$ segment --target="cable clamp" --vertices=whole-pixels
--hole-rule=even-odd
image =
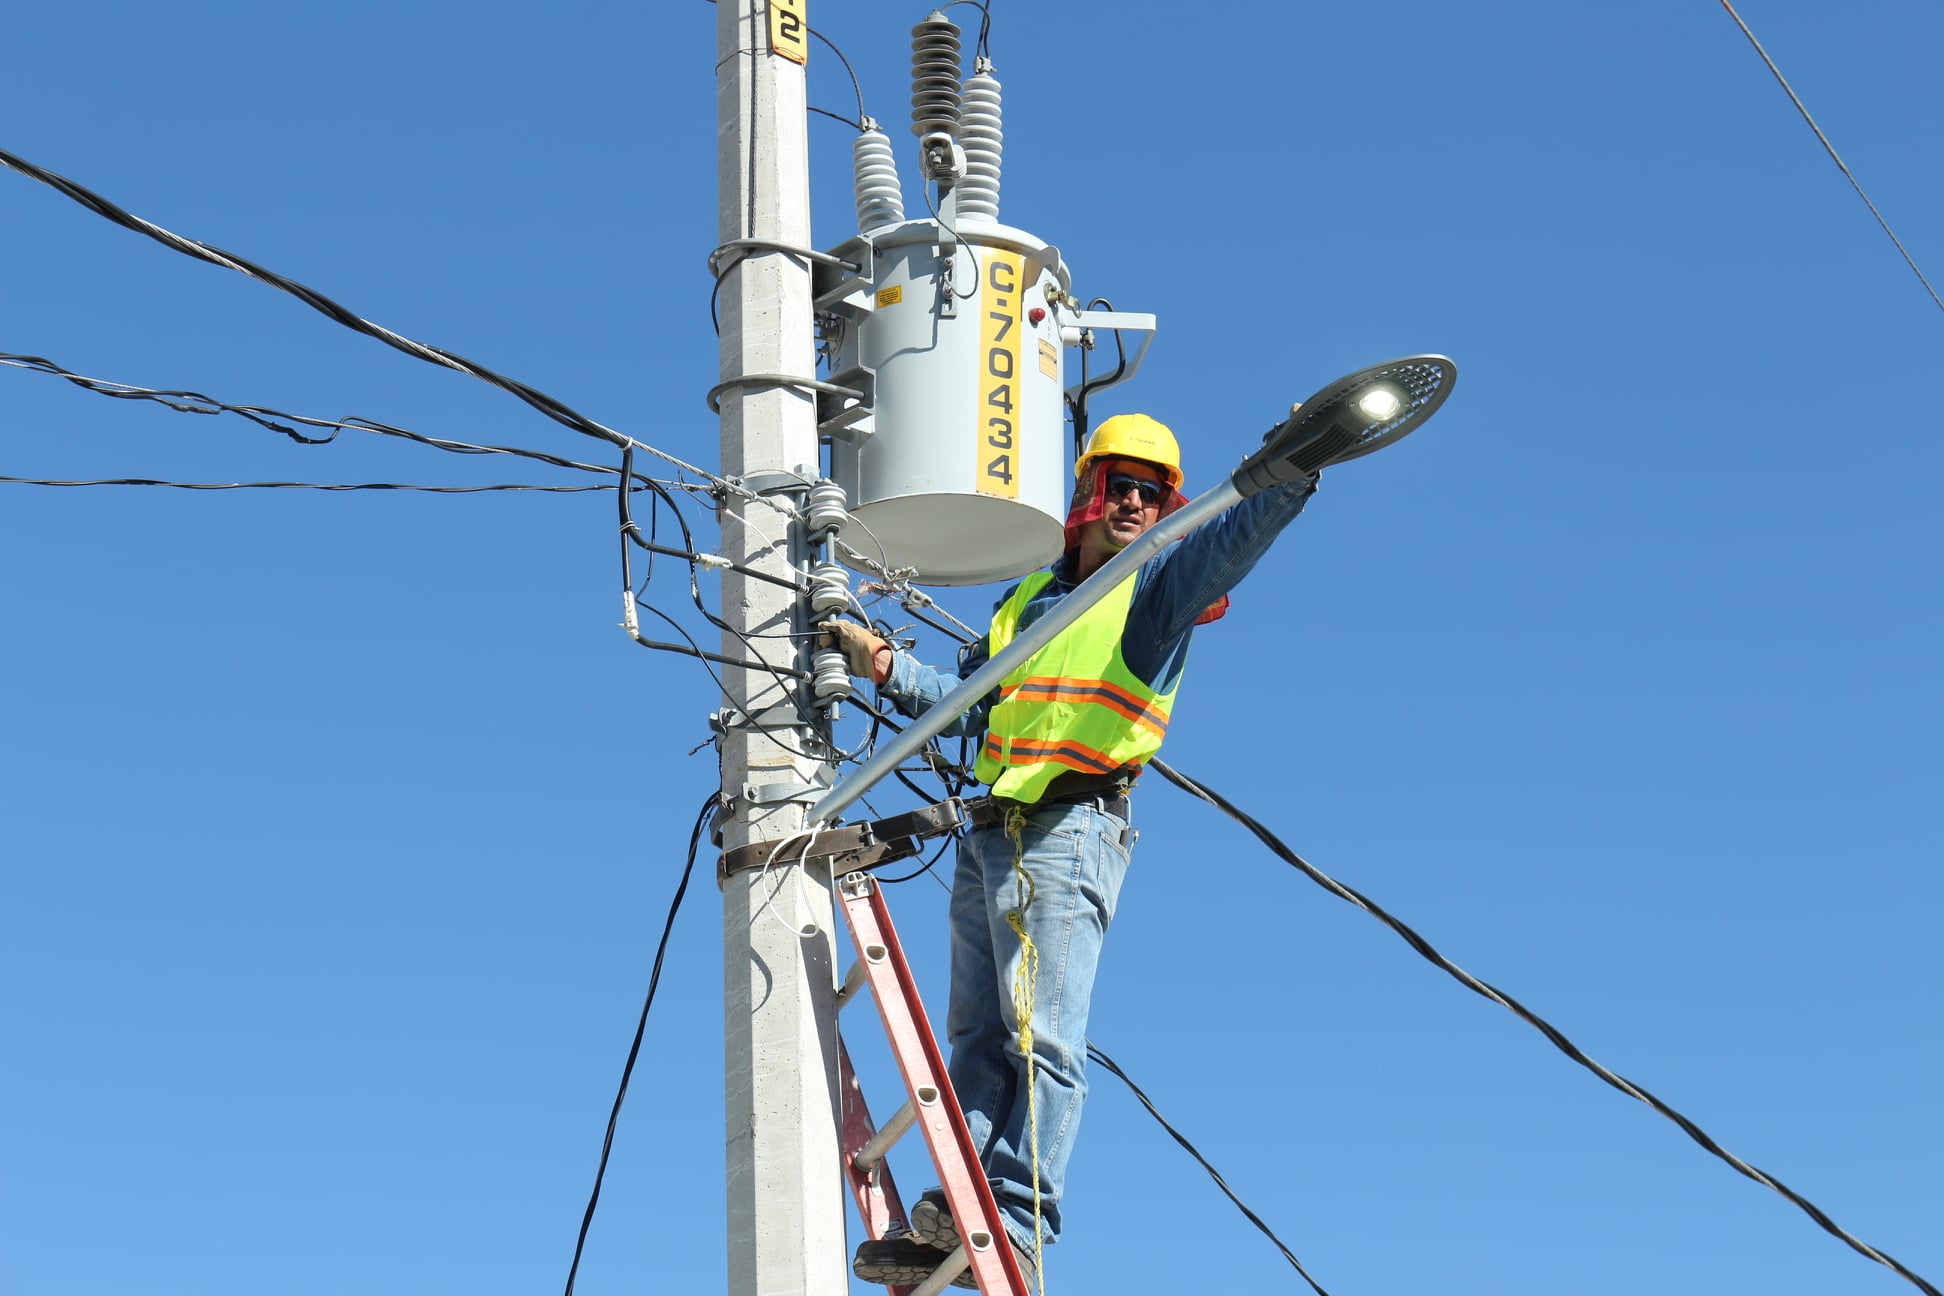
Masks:
[[[736,730],[751,730],[761,732],[785,731],[807,728],[808,724],[800,708],[792,703],[781,703],[752,714],[739,708],[727,707],[709,713],[707,721],[712,731],[725,736]]]
[[[814,781],[783,780],[762,784],[744,783],[736,800],[738,808],[775,805],[793,802],[814,803],[831,791],[831,785]]]
[[[770,783],[758,784],[744,783],[731,801],[730,815],[744,816],[760,808],[794,803],[813,804],[819,801],[831,791],[830,785],[813,781],[778,780]]]
[[[734,485],[757,496],[803,493],[813,488],[821,478],[820,469],[815,466],[801,465],[792,470],[770,470],[748,474],[744,477],[727,479]]]

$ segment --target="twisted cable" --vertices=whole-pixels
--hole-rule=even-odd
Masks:
[[[1422,936],[1369,899],[1302,859],[1263,825],[1219,795],[1154,758],[1149,764],[1175,785],[1218,808],[1250,830],[1269,849],[1329,892],[1372,915],[1402,937],[1413,949],[1475,993],[1502,1006],[1545,1035],[1556,1048],[1615,1089],[1643,1103],[1679,1126],[1694,1142],[1744,1176],[1775,1191],[1803,1211],[1824,1230],[1870,1260],[1886,1266],[1930,1296],[1942,1296],[1936,1287],[1885,1253],[1861,1241],[1837,1225],[1825,1212],[1777,1179],[1727,1151],[1693,1121],[1644,1088],[1620,1076],[1586,1055],[1564,1034],[1508,994],[1476,978],[1447,959]]]

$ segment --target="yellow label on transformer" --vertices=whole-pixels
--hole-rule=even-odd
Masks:
[[[884,307],[902,302],[902,285],[894,285],[878,291],[875,298],[876,307]]]
[[[805,0],[769,0],[771,46],[774,53],[800,64],[807,62],[807,25],[804,14]]]
[[[1058,352],[1052,343],[1041,338],[1038,342],[1039,363],[1040,371],[1048,377],[1059,378],[1059,359]]]
[[[1018,428],[1023,405],[1020,392],[1024,331],[1021,327],[1021,254],[983,247],[977,260],[981,268],[981,346],[979,351],[975,486],[977,492],[1017,500],[1019,459]]]

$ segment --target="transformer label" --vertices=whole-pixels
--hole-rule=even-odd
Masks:
[[[1044,339],[1038,341],[1039,364],[1040,370],[1044,375],[1057,379],[1059,375],[1059,359],[1058,352],[1052,343]]]
[[[894,285],[877,291],[875,299],[876,306],[882,308],[902,302],[902,285]]]
[[[1020,398],[1024,333],[1021,328],[1020,289],[1021,255],[995,248],[981,248],[981,336],[977,414],[977,465],[973,481],[977,492],[1009,499],[1018,499],[1018,426],[1023,404]]]
[[[807,62],[807,26],[804,13],[806,0],[769,0],[771,47],[774,53],[800,64]]]

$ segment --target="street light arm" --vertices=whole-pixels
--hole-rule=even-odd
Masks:
[[[1075,588],[863,764],[808,811],[808,825],[827,824],[932,739],[1154,555],[1246,497],[1275,484],[1309,476],[1323,466],[1367,454],[1413,431],[1442,404],[1455,377],[1455,367],[1447,357],[1421,355],[1366,369],[1336,382],[1302,404],[1266,438],[1266,445],[1233,473],[1230,480],[1155,524]],[[1375,388],[1395,393],[1396,403],[1384,419],[1373,419],[1362,401]]]
[[[1226,483],[1152,526],[1026,628],[1016,638],[877,752],[808,811],[810,825],[833,822],[839,814],[994,688],[1016,668],[1083,615],[1105,595],[1134,574],[1142,564],[1170,544],[1226,510],[1242,498],[1232,483]]]

